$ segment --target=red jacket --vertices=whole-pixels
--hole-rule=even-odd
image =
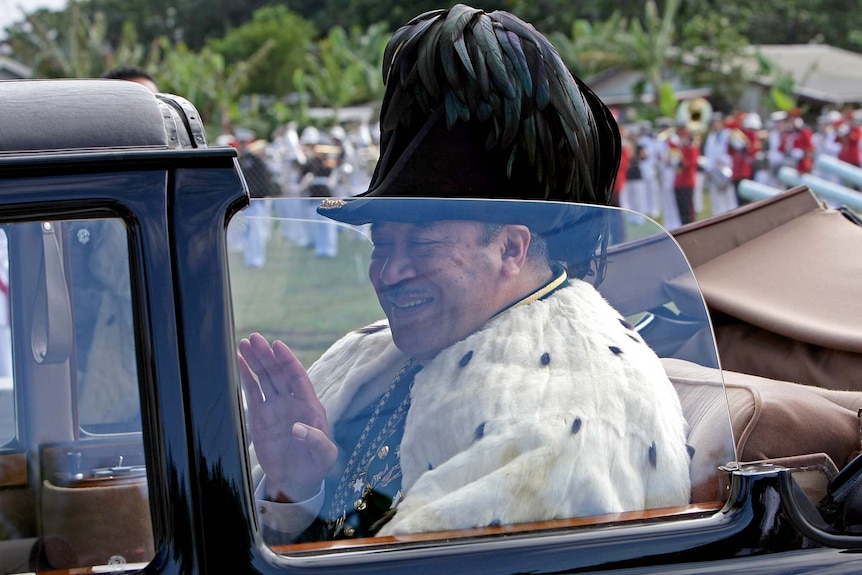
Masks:
[[[735,182],[744,179],[751,179],[753,176],[753,169],[755,154],[759,152],[761,148],[760,141],[755,131],[748,129],[736,129],[731,136],[731,141],[728,146],[728,152],[731,159],[732,177]]]
[[[810,173],[813,167],[813,154],[814,150],[813,135],[813,131],[808,126],[803,126],[798,132],[793,144],[794,150],[802,150],[803,154],[797,163],[797,170],[801,173]]]
[[[858,126],[851,126],[848,133],[840,138],[841,148],[838,159],[856,166],[862,165],[862,157],[860,157],[860,139],[862,139],[862,129]]]
[[[690,143],[680,147],[681,157],[681,161],[678,167],[674,184],[676,188],[694,188],[696,184],[696,180],[698,164],[698,159],[700,155],[700,151],[698,147]]]
[[[627,173],[633,154],[631,147],[627,144],[623,144],[621,152],[621,158],[614,186],[614,191],[618,194],[622,192],[627,180]]]

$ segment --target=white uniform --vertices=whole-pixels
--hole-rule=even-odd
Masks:
[[[722,169],[731,170],[731,158],[728,152],[728,143],[730,130],[725,127],[717,131],[709,130],[704,143],[704,157],[706,161],[705,169],[706,175],[706,183],[710,196],[711,211],[712,215],[717,215],[731,210],[739,206],[731,178],[721,174]]]

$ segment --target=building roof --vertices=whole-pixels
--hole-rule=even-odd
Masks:
[[[776,68],[792,76],[794,81],[794,92],[798,96],[826,103],[841,104],[862,102],[862,54],[822,44],[797,44],[793,45],[761,45],[752,47],[752,53],[758,52],[768,59]],[[758,84],[771,85],[775,78],[764,76],[757,79]],[[749,71],[756,73],[758,64],[753,60]]]
[[[18,61],[4,55],[0,55],[0,79],[23,79],[30,78],[32,74],[32,70],[27,66]]]
[[[590,87],[601,99],[607,106],[615,106],[633,103],[634,98],[633,86],[643,81],[643,73],[639,71],[622,69],[611,69],[591,78],[586,82]],[[686,85],[677,77],[668,78],[677,99],[684,99],[704,96],[708,96],[712,91],[708,88],[696,88]],[[644,102],[651,102],[655,100],[652,88],[647,82],[644,86],[644,92],[640,99]]]
[[[758,45],[750,47],[751,57],[747,65],[747,70],[755,85],[770,86],[778,79],[775,75],[761,74],[758,59],[753,56],[758,53],[764,57],[777,69],[793,78],[795,95],[800,98],[837,106],[847,103],[862,103],[862,54],[822,44],[796,44],[792,45]],[[643,74],[638,71],[622,69],[610,69],[590,79],[587,83],[608,106],[630,104],[634,100],[633,87],[643,81]],[[687,86],[677,77],[668,78],[679,100],[709,95],[710,89]],[[648,102],[654,100],[648,83],[642,99]]]

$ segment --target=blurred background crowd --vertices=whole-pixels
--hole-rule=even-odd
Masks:
[[[230,145],[237,148],[239,161],[253,201],[243,213],[242,225],[231,227],[231,249],[244,252],[245,265],[249,267],[264,267],[266,256],[266,245],[272,233],[276,232],[296,246],[312,249],[316,257],[333,258],[337,256],[338,240],[336,226],[318,224],[324,220],[316,211],[321,198],[353,196],[365,192],[378,156],[379,128],[362,122],[336,125],[327,129],[309,125],[300,130],[296,122],[291,122],[274,132],[272,139],[259,138],[252,130],[238,129],[231,133],[219,135],[216,145]],[[272,202],[277,197],[296,198],[301,201]],[[277,231],[273,227],[273,219],[279,222]]]
[[[764,185],[782,189],[788,186],[780,177],[782,167],[789,167],[798,174],[813,174],[839,184],[838,176],[818,170],[816,159],[820,156],[831,156],[858,168],[862,154],[862,109],[831,110],[822,114],[814,122],[804,119],[798,109],[774,112],[764,119],[757,112],[737,112],[727,115],[709,110],[707,101],[695,100],[675,118],[660,117],[654,122],[641,122],[623,125],[624,153],[617,184],[619,205],[648,215],[660,221],[668,229],[731,210],[749,201],[741,190],[741,181],[752,180]],[[691,110],[698,107],[702,110],[693,114]]]
[[[654,121],[620,122],[624,152],[616,184],[615,205],[650,216],[670,230],[694,221],[732,210],[749,201],[739,186],[744,180],[782,189],[788,187],[780,178],[781,168],[788,167],[800,174],[813,174],[838,183],[838,176],[818,170],[815,159],[826,154],[858,168],[862,162],[862,109],[829,110],[812,121],[805,119],[797,108],[788,112],[774,112],[764,119],[756,112],[736,112],[729,114],[712,111],[706,99],[688,101],[676,117],[659,117]],[[334,226],[312,225],[320,219],[315,210],[321,197],[349,197],[365,192],[378,156],[379,130],[376,122],[352,121],[325,128],[288,122],[266,139],[243,127],[217,137],[215,144],[235,146],[252,197],[257,199],[245,213],[246,223],[234,234],[233,248],[244,251],[247,267],[263,267],[266,243],[275,231],[297,246],[313,249],[316,257],[336,257],[337,239]],[[309,199],[304,202],[274,202],[266,200],[279,197]],[[280,222],[277,230],[272,227],[273,219]]]

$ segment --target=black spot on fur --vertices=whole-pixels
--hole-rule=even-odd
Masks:
[[[582,425],[582,421],[579,417],[574,419],[574,421],[571,428],[571,433],[576,435],[579,431]]]
[[[649,462],[652,467],[655,468],[657,467],[657,449],[654,441],[649,448],[648,453]]]
[[[627,334],[630,339],[638,343],[641,343],[641,341],[638,337],[633,334],[627,333],[629,334]]]
[[[550,354],[546,352],[541,356],[540,360],[542,364],[542,365],[548,366],[551,360],[550,355]]]
[[[384,324],[377,324],[375,325],[371,325],[360,328],[355,331],[362,335],[368,335],[376,333],[383,330],[388,329],[388,326]]]
[[[629,330],[634,329],[632,324],[626,320],[622,318],[619,319],[619,320],[622,326]]]
[[[484,431],[486,423],[487,422],[482,422],[476,429],[474,433],[474,440],[478,440],[482,438],[484,435]]]
[[[433,470],[433,464],[429,462],[428,465],[428,471]]]
[[[459,366],[463,368],[464,367],[469,364],[473,356],[473,350],[469,351],[461,358],[459,362]]]
[[[619,355],[623,353],[622,349],[617,346],[609,346],[610,351],[612,351],[615,355]]]
[[[496,527],[501,525],[501,520],[499,519],[493,519],[488,525],[488,527]]]
[[[690,459],[694,459],[693,458],[696,452],[696,449],[692,446],[688,444],[686,444],[687,451]]]

